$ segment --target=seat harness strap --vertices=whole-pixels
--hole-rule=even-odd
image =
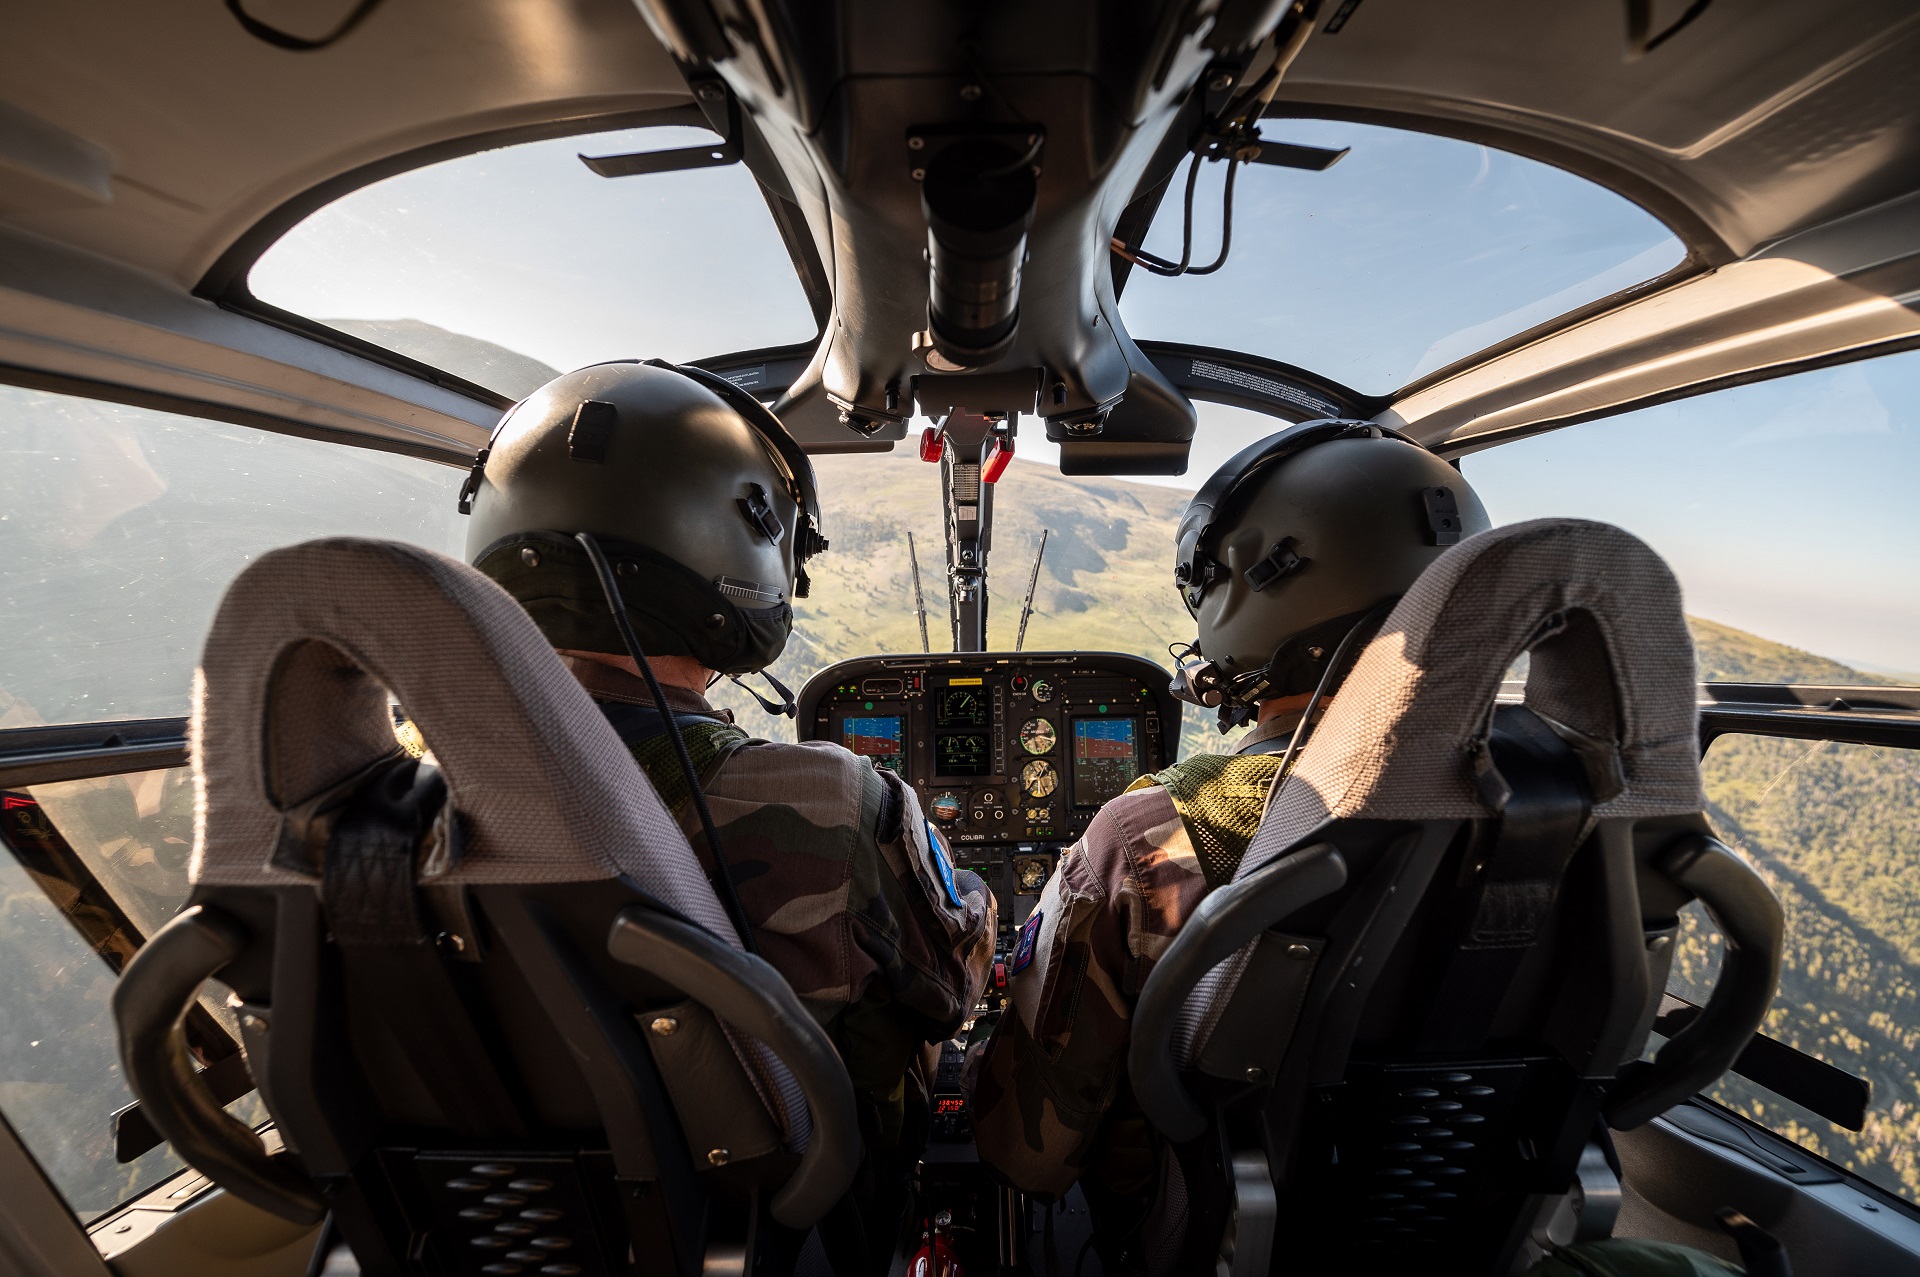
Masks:
[[[1452,918],[1453,944],[1420,1037],[1421,1050],[1440,1052],[1469,1049],[1484,1043],[1526,958],[1550,922],[1568,863],[1589,832],[1592,804],[1586,771],[1577,753],[1538,716],[1523,706],[1499,706],[1482,757],[1483,788],[1506,794],[1500,818],[1470,843]]]

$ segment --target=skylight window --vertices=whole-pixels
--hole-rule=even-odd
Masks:
[[[268,249],[250,271],[248,287],[264,302],[380,345],[510,397],[522,397],[559,372],[604,360],[659,357],[677,361],[813,339],[818,330],[776,226],[754,179],[742,165],[614,179],[596,176],[577,158],[703,144],[713,139],[698,128],[651,128],[526,143],[430,165],[364,187],[316,211]]]
[[[1265,139],[1352,151],[1324,173],[1248,164],[1237,175],[1232,256],[1216,275],[1161,278],[1135,267],[1123,292],[1122,313],[1134,336],[1246,351],[1304,368],[1365,393],[1384,394],[1547,321],[1670,271],[1685,258],[1685,247],[1661,222],[1623,196],[1552,166],[1463,141],[1396,129],[1336,121],[1267,120],[1261,128]],[[1224,163],[1203,164],[1196,203],[1193,262],[1209,263],[1218,251]],[[1166,259],[1180,257],[1182,168],[1159,209],[1144,248]]]

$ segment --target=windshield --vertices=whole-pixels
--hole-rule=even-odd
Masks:
[[[1191,641],[1194,626],[1172,584],[1173,533],[1193,491],[1230,455],[1289,424],[1271,417],[1221,405],[1203,404],[1187,475],[1146,478],[1067,477],[1057,470],[1058,447],[1047,444],[1037,427],[1018,435],[1016,458],[996,487],[989,579],[988,649],[1012,650],[1042,531],[1049,532],[1023,650],[1116,651],[1169,666],[1168,645]],[[878,654],[921,651],[911,574],[917,556],[930,646],[935,653],[952,650],[941,512],[940,469],[903,447],[888,455],[819,456],[814,461],[831,550],[810,562],[811,595],[796,602],[794,633],[771,673],[797,691],[809,677],[837,661]],[[769,716],[744,692],[721,682],[709,698],[732,709],[747,730],[772,739],[794,739],[792,722]],[[1221,748],[1214,711],[1187,706],[1183,725],[1182,754]]]
[[[1248,351],[1306,369],[1365,393],[1383,394],[1569,311],[1665,273],[1685,259],[1685,247],[1658,220],[1620,195],[1554,167],[1480,145],[1392,128],[1333,121],[1267,120],[1261,128],[1265,139],[1352,151],[1323,173],[1251,164],[1236,174],[1233,252],[1218,274],[1164,279],[1136,266],[1127,280],[1120,310],[1134,336]],[[1219,244],[1224,163],[1203,164],[1195,200],[1194,263],[1212,262]],[[1144,247],[1163,258],[1179,260],[1185,168],[1180,169],[1161,205]]]
[[[578,158],[712,143],[712,135],[686,127],[602,133],[505,147],[413,170],[355,191],[313,213],[269,248],[250,271],[248,287],[261,300],[468,379],[511,398],[521,398],[560,372],[603,360],[658,357],[676,361],[811,340],[818,329],[765,200],[744,165],[610,179],[594,175]]]

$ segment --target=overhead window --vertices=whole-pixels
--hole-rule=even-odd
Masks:
[[[760,188],[743,165],[620,178],[597,177],[579,158],[702,145],[714,139],[699,129],[655,127],[525,143],[438,163],[374,183],[317,210],[266,250],[247,277],[250,292],[266,303],[389,349],[517,399],[560,372],[605,360],[659,358],[676,361],[811,340],[818,328]]]
[[[1582,306],[1662,275],[1685,260],[1685,247],[1660,221],[1622,196],[1558,168],[1472,143],[1385,127],[1331,121],[1267,120],[1261,130],[1268,140],[1351,151],[1323,173],[1248,164],[1235,177],[1232,254],[1218,274],[1163,278],[1133,267],[1123,294],[1121,312],[1134,336],[1247,351],[1309,370],[1366,394],[1383,394]],[[1219,248],[1226,163],[1202,164],[1194,213],[1193,264],[1210,264]],[[1181,258],[1184,167],[1167,190],[1144,246],[1170,261]]]
[[[465,531],[455,501],[464,471],[422,460],[58,394],[0,386],[0,612],[8,621],[0,651],[0,728],[180,715],[188,712],[192,675],[217,604],[231,579],[261,552],[321,535],[356,535],[402,540],[458,555]]]
[[[1759,382],[1558,430],[1468,455],[1462,466],[1498,524],[1548,516],[1585,517],[1618,524],[1647,540],[1674,568],[1692,618],[1701,678],[1713,681],[1810,684],[1920,684],[1920,520],[1913,517],[1912,476],[1920,472],[1920,351]]]

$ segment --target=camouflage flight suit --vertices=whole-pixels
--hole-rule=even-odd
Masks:
[[[665,687],[709,803],[727,864],[760,954],[787,979],[802,1003],[831,1036],[852,1076],[870,1161],[882,1178],[903,1177],[927,1126],[924,1096],[909,1096],[908,1068],[926,1043],[952,1036],[980,995],[992,955],[997,902],[977,874],[956,869],[924,819],[914,794],[898,777],[832,743],[780,744],[755,739],[693,691]],[[676,816],[709,873],[713,864],[666,726],[643,679],[614,667],[563,655]]]
[[[1233,755],[1197,755],[1137,782],[1097,813],[1082,839],[1065,853],[1022,931],[1010,963],[1010,1001],[981,1056],[969,1062],[973,1124],[981,1158],[1020,1189],[1050,1198],[1064,1193],[1078,1180],[1087,1198],[1104,1267],[1107,1272],[1161,1270],[1147,1259],[1161,1222],[1152,1218],[1163,1177],[1160,1142],[1134,1100],[1124,1070],[1134,1004],[1153,966],[1208,891],[1231,879],[1258,823],[1296,717],[1282,716],[1256,726]]]

